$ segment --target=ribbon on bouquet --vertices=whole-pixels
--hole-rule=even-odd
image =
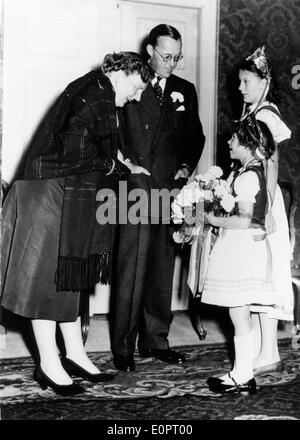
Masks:
[[[191,247],[188,278],[187,282],[191,291],[194,296],[199,292],[202,292],[207,271],[212,240],[212,228],[204,229],[200,226],[196,228],[195,233]]]

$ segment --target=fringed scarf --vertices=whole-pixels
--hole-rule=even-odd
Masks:
[[[60,96],[50,110],[38,130],[33,140],[27,160],[24,179],[49,179],[65,176],[64,198],[63,202],[60,233],[60,244],[57,270],[55,281],[58,291],[77,291],[89,289],[99,282],[106,284],[110,282],[111,268],[112,245],[114,230],[112,224],[100,225],[96,219],[97,204],[96,193],[101,188],[114,188],[114,180],[100,171],[105,160],[116,157],[117,151],[117,131],[115,101],[115,95],[109,80],[100,70],[95,70],[71,83]],[[92,115],[90,119],[90,125],[77,130],[76,121],[77,116],[79,126],[89,113],[92,107]],[[82,119],[83,111],[87,112]]]

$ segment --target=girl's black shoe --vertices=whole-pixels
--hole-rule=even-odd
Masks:
[[[66,358],[64,358],[63,360],[62,358],[62,363],[63,367],[69,375],[72,375],[80,377],[93,383],[104,382],[112,380],[115,376],[113,374],[103,373],[96,373],[94,374],[89,372],[70,359]]]
[[[34,376],[34,378],[39,384],[43,390],[47,389],[47,387],[49,387],[57,394],[63,396],[70,396],[80,394],[84,392],[85,390],[83,387],[77,384],[73,383],[69,385],[60,385],[51,380],[43,371],[40,366],[37,366],[34,372],[33,378]]]
[[[256,382],[254,378],[251,379],[247,382],[242,384],[238,384],[233,377],[229,374],[230,379],[232,380],[233,384],[226,384],[222,379],[215,377],[211,377],[207,379],[207,383],[210,391],[221,394],[230,394],[237,393],[245,395],[253,395],[256,391]]]

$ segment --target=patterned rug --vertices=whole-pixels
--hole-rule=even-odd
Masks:
[[[113,366],[111,353],[90,353],[90,358],[102,369],[116,374],[113,381],[105,384],[94,384],[78,379],[87,391],[83,394],[69,398],[58,396],[50,389],[43,391],[32,378],[34,365],[31,358],[4,359],[0,363],[2,420],[214,420],[300,419],[300,345],[293,344],[292,339],[280,340],[280,351],[285,367],[283,373],[273,373],[257,378],[258,391],[255,395],[247,397],[238,395],[230,396],[217,395],[209,391],[206,385],[207,376],[222,374],[226,370],[221,366],[228,357],[226,346],[222,344],[177,347],[185,354],[187,362],[181,365],[170,365],[151,358],[143,359],[136,355],[136,371],[132,373],[117,372]]]

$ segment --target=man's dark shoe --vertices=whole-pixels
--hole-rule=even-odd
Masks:
[[[155,349],[139,348],[139,353],[141,357],[153,357],[167,363],[180,364],[184,362],[185,362],[185,358],[183,354],[177,352],[170,349],[166,349],[164,350],[160,349]]]
[[[115,355],[114,358],[114,364],[117,369],[126,372],[131,372],[135,371],[135,365],[134,361],[133,356],[127,356],[119,355]]]

